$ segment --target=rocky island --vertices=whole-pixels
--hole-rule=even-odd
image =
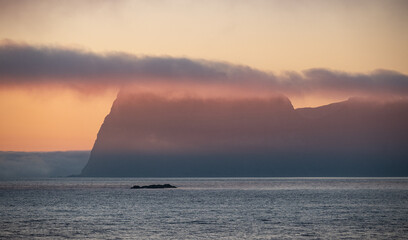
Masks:
[[[163,189],[172,188],[176,188],[178,187],[168,184],[156,184],[152,185],[147,185],[143,186],[135,185],[132,187],[130,188],[133,189]]]

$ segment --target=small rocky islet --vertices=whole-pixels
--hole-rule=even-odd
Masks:
[[[147,185],[143,186],[135,185],[130,188],[132,189],[163,189],[172,188],[176,188],[178,187],[168,184],[154,184],[152,185]]]

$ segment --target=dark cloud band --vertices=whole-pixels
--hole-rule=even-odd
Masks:
[[[188,82],[196,84],[221,84],[236,87],[250,87],[267,91],[277,91],[292,94],[296,93],[305,94],[318,91],[328,91],[373,94],[382,93],[401,96],[408,94],[408,76],[397,72],[385,70],[378,70],[368,74],[354,74],[323,69],[312,69],[301,72],[286,72],[280,75],[262,71],[247,66],[228,64],[229,63],[183,58],[159,57],[143,57],[122,53],[99,54],[78,50],[58,47],[32,46],[10,42],[0,45],[0,85],[46,84],[51,83],[66,85],[76,84],[85,85],[99,85],[103,87],[122,86],[131,83],[141,83],[158,81],[179,82]]]

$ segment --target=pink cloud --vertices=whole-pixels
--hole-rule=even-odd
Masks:
[[[187,89],[195,88],[197,93],[199,88],[220,89],[247,93],[253,91],[254,95],[261,94],[279,93],[287,95],[329,94],[340,94],[346,96],[389,96],[406,97],[408,93],[408,76],[397,72],[386,70],[377,70],[371,73],[349,73],[324,69],[311,69],[301,72],[286,72],[279,75],[240,65],[233,65],[228,63],[185,58],[137,56],[124,53],[114,53],[98,54],[75,49],[70,49],[59,47],[33,46],[8,42],[0,46],[0,86],[6,87],[37,86],[55,86],[72,88],[84,92],[95,91],[95,89],[117,88],[133,86],[150,88],[168,86],[170,90],[175,86]]]

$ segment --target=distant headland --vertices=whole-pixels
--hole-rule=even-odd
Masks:
[[[289,99],[283,96],[273,96],[269,98],[254,98],[230,99],[214,98],[204,99],[191,97],[169,98],[152,94],[130,93],[120,93],[100,129],[88,162],[80,176],[123,177],[305,177],[394,176],[408,176],[408,102],[403,100],[384,102],[377,102],[364,99],[352,99],[315,108],[294,109]]]

